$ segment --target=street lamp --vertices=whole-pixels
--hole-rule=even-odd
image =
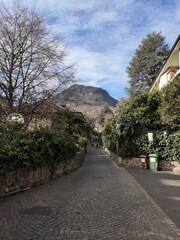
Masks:
[[[23,125],[24,123],[24,118],[21,114],[17,113],[13,113],[9,114],[6,120],[7,123],[11,125]]]

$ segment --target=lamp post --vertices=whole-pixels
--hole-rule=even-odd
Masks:
[[[9,114],[6,120],[7,123],[11,125],[23,125],[24,123],[24,118],[21,114],[17,113],[13,113]]]

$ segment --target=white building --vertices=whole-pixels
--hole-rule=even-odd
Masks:
[[[170,82],[179,74],[180,74],[180,35],[179,35],[172,48],[169,55],[168,56],[158,74],[156,78],[149,91],[150,92],[151,92],[155,89],[159,90],[164,86]]]

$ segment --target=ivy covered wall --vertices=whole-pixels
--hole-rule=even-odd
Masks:
[[[113,152],[114,150],[121,156],[138,156],[142,154],[156,153],[159,158],[167,160],[180,161],[180,148],[179,144],[180,140],[180,79],[178,75],[174,80],[160,91],[156,91],[150,94],[142,94],[130,101],[126,101],[119,105],[117,114],[111,121],[106,124],[102,135],[104,146],[110,148]],[[149,143],[147,133],[152,131],[154,138],[153,143]]]

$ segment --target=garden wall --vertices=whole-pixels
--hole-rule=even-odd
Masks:
[[[71,159],[70,160],[59,163],[59,164],[53,174],[47,166],[42,167],[35,170],[27,169],[28,170],[23,170],[8,172],[2,176],[0,176],[0,196],[4,196],[12,193],[22,191],[31,187],[39,185],[44,183],[51,179],[54,179],[63,175],[67,174],[72,171],[80,167],[82,164],[84,160],[85,155],[85,151],[83,150],[76,155],[76,156]]]
[[[117,157],[117,155],[106,148],[105,147],[105,152],[116,162],[118,166],[124,167],[141,168],[142,168],[141,158],[128,158],[124,159],[120,157]],[[162,171],[170,171],[178,173],[180,173],[180,164],[178,162],[172,161],[159,160],[158,163],[158,169]]]
[[[158,160],[159,170],[166,171],[172,171],[178,173],[180,173],[180,163],[173,161],[166,161],[160,160],[159,162]]]

